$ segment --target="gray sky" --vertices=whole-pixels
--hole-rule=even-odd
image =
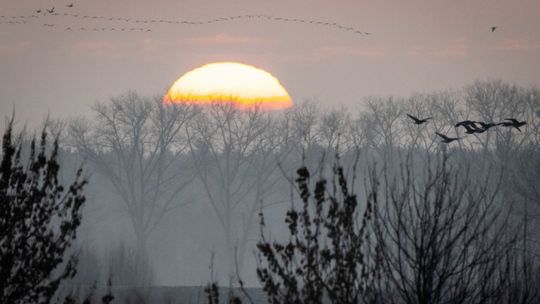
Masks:
[[[524,86],[537,85],[540,79],[540,1],[536,0],[448,0],[370,1],[319,0],[273,1],[243,0],[211,1],[207,0],[107,1],[74,1],[73,9],[65,6],[72,1],[26,0],[0,0],[0,24],[0,113],[7,116],[14,104],[19,121],[33,122],[42,118],[48,111],[54,116],[85,115],[94,102],[132,90],[145,94],[162,94],[182,74],[205,63],[220,61],[238,61],[267,70],[279,79],[295,101],[313,97],[326,104],[355,104],[367,95],[398,95],[460,87],[477,79],[498,78]],[[143,24],[103,19],[81,18],[85,15],[139,19],[193,20],[198,21],[245,14],[265,14],[279,17],[315,20],[351,26],[373,34],[359,35],[332,27],[259,19],[244,19],[203,25]],[[54,6],[60,15],[26,19],[12,18],[8,16],[29,15]],[[80,31],[80,28],[151,28],[152,32]],[[63,13],[80,14],[77,18],[62,15]],[[26,24],[12,24],[8,22],[28,20]],[[490,26],[499,26],[495,32],[491,33]]]

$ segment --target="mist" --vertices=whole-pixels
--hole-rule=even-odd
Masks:
[[[81,226],[73,249],[79,252],[78,273],[64,288],[88,288],[94,284],[104,285],[110,275],[115,288],[200,287],[213,280],[223,286],[237,286],[239,277],[246,288],[259,288],[261,283],[256,271],[263,263],[257,246],[265,237],[275,241],[289,240],[285,215],[292,206],[301,207],[301,196],[296,184],[297,169],[303,167],[310,171],[312,180],[325,177],[330,183],[337,164],[341,167],[358,202],[359,214],[364,213],[374,184],[385,185],[380,195],[390,200],[395,187],[406,187],[404,173],[421,189],[432,177],[442,157],[455,175],[456,193],[480,186],[489,200],[489,211],[498,213],[484,238],[488,242],[495,226],[510,240],[512,256],[530,257],[528,269],[538,269],[533,258],[539,253],[538,198],[540,103],[540,91],[534,87],[524,88],[497,80],[486,80],[473,83],[461,89],[399,97],[372,97],[364,99],[361,109],[327,107],[319,101],[304,101],[282,111],[243,110],[225,102],[203,107],[192,104],[163,104],[161,96],[145,97],[131,91],[94,104],[91,117],[54,120],[49,117],[45,126],[49,133],[58,136],[62,145],[61,156],[62,180],[71,180],[75,169],[82,164],[88,182]],[[454,126],[466,120],[494,124],[489,128],[469,134],[472,127]],[[511,116],[527,122],[518,128],[504,123]],[[438,134],[460,139],[446,144]],[[459,225],[460,218],[448,219],[450,225]],[[428,118],[419,124],[409,116]],[[465,201],[485,204],[469,196]],[[380,203],[379,208],[388,211],[391,206]],[[263,213],[264,227],[259,224]]]

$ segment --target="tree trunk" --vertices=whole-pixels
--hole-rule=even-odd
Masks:
[[[150,260],[148,256],[147,246],[148,240],[148,235],[144,231],[140,225],[134,225],[135,238],[136,244],[135,251],[136,249],[134,262],[135,262],[133,271],[136,277],[132,279],[138,287],[142,287],[149,286],[152,282],[152,269]]]

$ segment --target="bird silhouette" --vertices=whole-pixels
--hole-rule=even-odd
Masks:
[[[520,122],[514,118],[505,118],[505,120],[511,121],[511,122],[519,127],[524,125],[528,123],[526,121],[522,121]]]
[[[517,130],[521,132],[520,126],[521,127],[528,123],[525,121],[521,121],[521,122],[513,118],[505,118],[506,121],[504,121],[496,125],[500,125],[506,127],[513,127],[517,129]]]
[[[443,143],[448,143],[461,139],[458,137],[449,137],[443,134],[436,132],[434,133],[443,139],[440,141]]]
[[[460,126],[465,128],[467,134],[482,133],[488,130],[482,127],[478,127],[476,124],[477,122],[469,120],[465,120],[465,121],[458,122],[454,127],[458,128]]]
[[[474,125],[475,121],[467,120],[463,120],[465,121],[458,122],[454,127],[467,126],[465,125],[471,126],[469,125]]]
[[[464,125],[462,126],[466,129],[465,133],[467,134],[482,133],[486,131],[483,129],[478,128],[473,124],[469,125]]]
[[[513,125],[513,123],[508,121],[504,121],[504,122],[497,123],[497,126],[512,127]]]
[[[420,119],[412,115],[407,113],[406,115],[412,119],[413,119],[415,124],[420,125],[427,122],[428,120],[432,119],[432,117],[424,118],[425,119]]]
[[[486,131],[490,129],[490,128],[495,126],[498,125],[492,122],[486,123],[487,122],[478,121],[476,122],[474,122],[480,124],[482,128],[486,130]]]
[[[493,32],[497,29],[497,26],[493,26],[490,28],[492,33]]]
[[[66,7],[71,8],[73,8],[74,4],[73,3],[69,3],[71,4],[66,5]]]
[[[46,10],[49,14],[53,14],[55,10],[55,7],[50,8],[52,9],[46,9]]]
[[[42,12],[42,11],[43,10],[40,9],[36,10],[36,14],[37,12],[38,14]]]
[[[485,128],[476,126],[476,124],[474,124],[471,126],[474,131],[474,133],[483,133],[488,130]]]

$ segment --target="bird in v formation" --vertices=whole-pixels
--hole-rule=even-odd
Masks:
[[[265,17],[279,21],[281,20],[286,21],[290,21],[306,23],[314,23],[325,26],[332,26],[349,31],[355,29],[351,27],[346,27],[334,22],[335,23],[323,22],[319,21],[307,20],[295,18],[290,19],[288,18],[273,17],[262,15],[244,15],[246,16],[224,17],[211,21],[218,21],[231,20],[240,18],[244,17],[249,18],[258,18]],[[363,32],[356,29],[355,33],[367,35],[371,35],[371,32]],[[54,14],[55,10],[54,6],[50,9],[46,9],[44,10],[50,14]],[[495,32],[498,28],[498,26],[491,26],[490,28],[491,32]],[[66,5],[66,7],[71,8],[75,7],[73,2]],[[160,20],[161,23],[165,22],[170,23],[174,23],[174,21],[170,21]],[[42,12],[42,8],[35,11],[38,14]],[[198,24],[211,23],[210,21],[206,22],[199,22]],[[123,19],[128,23],[130,19]],[[98,18],[98,15],[93,17]],[[104,17],[99,17],[100,18],[106,18]],[[68,15],[67,13],[63,15]],[[114,18],[109,18],[110,20]],[[193,24],[196,24],[194,21]]]
[[[254,18],[261,18],[265,17],[270,20],[283,21],[288,21],[306,23],[316,24],[325,26],[336,27],[348,31],[352,31],[357,34],[371,35],[373,33],[367,32],[363,32],[353,27],[349,27],[341,25],[335,22],[334,23],[294,18],[287,18],[275,17],[264,15],[241,15],[239,16],[227,17],[223,17],[216,19],[208,21],[194,22],[190,22],[169,20],[138,20],[134,21],[137,23],[141,22],[146,23],[150,22],[153,23],[157,23],[198,24],[206,24],[215,22],[232,20],[236,19],[245,18],[251,19]],[[110,21],[115,20],[119,20],[129,22],[132,20],[129,18],[107,18],[103,16],[84,16],[81,18],[103,19],[107,19]],[[45,9],[45,12],[54,15],[59,15],[55,10],[54,6],[49,9]],[[74,14],[63,13],[64,16],[70,16],[77,17],[80,15]],[[70,3],[64,6],[69,8],[73,8],[75,3]],[[39,14],[43,12],[42,8],[34,11]]]
[[[521,132],[520,128],[528,123],[525,121],[519,121],[514,118],[505,118],[504,121],[498,123],[468,120],[461,121],[454,125],[455,128],[463,127],[466,131],[464,132],[467,134],[483,133],[487,131],[491,128],[499,126],[506,127],[514,128]],[[459,137],[449,137],[445,135],[438,132],[435,132],[436,135],[442,138],[441,143],[448,143],[462,139]],[[420,125],[429,122],[427,121],[433,118],[431,117],[420,119],[408,113],[406,115],[413,120],[415,125]]]

